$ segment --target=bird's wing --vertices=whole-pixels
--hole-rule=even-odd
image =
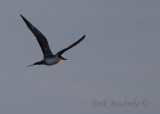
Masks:
[[[27,22],[27,18],[26,20],[22,15],[20,15],[28,27],[35,36],[42,50],[44,57],[49,57],[47,56],[53,55],[51,51],[47,40],[43,34],[36,28],[28,21]]]
[[[85,37],[85,35],[77,41],[66,48],[58,52],[56,55],[60,55],[60,56],[66,51],[72,48],[82,41]]]

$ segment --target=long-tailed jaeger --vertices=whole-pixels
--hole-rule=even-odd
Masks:
[[[42,65],[42,64],[50,66],[51,65],[57,64],[63,61],[64,60],[68,60],[62,56],[63,53],[68,50],[72,48],[82,41],[85,37],[85,35],[74,43],[67,47],[68,48],[63,49],[54,55],[51,51],[47,40],[43,34],[26,19],[20,14],[20,15],[28,27],[35,36],[40,46],[44,56],[43,60],[39,61],[40,62],[36,62],[33,64],[28,66],[38,65]]]

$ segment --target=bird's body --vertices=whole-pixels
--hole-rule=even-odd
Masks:
[[[85,37],[85,35],[77,41],[66,48],[60,51],[56,54],[55,55],[53,54],[52,53],[49,46],[48,42],[44,35],[36,28],[28,21],[21,15],[22,18],[28,27],[35,36],[40,46],[44,56],[44,59],[31,65],[28,66],[38,65],[42,65],[42,64],[50,66],[50,65],[54,65],[59,63],[63,61],[64,60],[68,60],[63,57],[62,56],[63,53],[68,50],[72,48],[82,41]]]
[[[63,61],[63,60],[56,55],[56,56],[49,58],[44,59],[44,63],[49,66],[57,64]]]

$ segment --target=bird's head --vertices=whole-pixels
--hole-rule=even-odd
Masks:
[[[37,65],[42,65],[43,63],[43,61],[39,61],[41,62],[35,62],[35,63],[31,65],[27,65],[29,66],[27,67]]]

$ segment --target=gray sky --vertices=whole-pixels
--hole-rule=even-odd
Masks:
[[[0,63],[1,67],[0,72],[0,114],[136,114],[146,114],[159,113],[160,97],[159,84],[160,76],[160,50],[160,1],[158,0],[24,0],[0,0],[0,53]],[[74,48],[66,52],[64,55],[68,60],[54,66],[43,66],[25,67],[42,59],[43,56],[39,46],[34,36],[29,30],[19,15],[21,13],[25,17],[43,33],[47,38],[51,48],[54,53],[66,47],[77,40],[86,33],[86,39]],[[138,104],[136,109],[133,104],[130,106],[124,104],[120,106],[120,103],[124,103],[135,102]],[[107,102],[104,107],[103,101]],[[118,104],[113,104],[114,101]]]

